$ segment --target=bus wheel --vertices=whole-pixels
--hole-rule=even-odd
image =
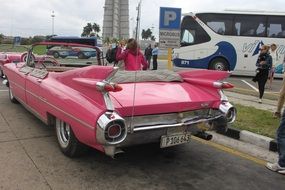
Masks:
[[[59,58],[60,56],[58,52],[54,52],[53,55],[54,58]]]
[[[212,60],[209,66],[209,69],[214,70],[227,71],[229,70],[228,63],[225,59],[221,58],[217,58],[213,60]]]

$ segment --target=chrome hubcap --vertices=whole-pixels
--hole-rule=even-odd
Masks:
[[[60,145],[64,148],[65,148],[69,145],[71,129],[70,130],[70,125],[58,119],[56,121],[56,127],[57,135]]]
[[[219,70],[223,71],[225,68],[223,63],[219,62],[217,64],[216,62],[215,69],[215,70]]]

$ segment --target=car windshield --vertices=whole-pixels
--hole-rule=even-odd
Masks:
[[[98,65],[104,64],[100,58],[101,52],[98,48],[92,47],[76,44],[72,44],[62,43],[64,44],[56,43],[55,44],[49,43],[44,43],[42,44],[34,45],[30,53],[29,59],[27,61],[28,66],[39,68],[42,68],[58,66],[83,67],[93,64]]]

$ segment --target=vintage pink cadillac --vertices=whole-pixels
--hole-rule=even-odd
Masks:
[[[0,77],[3,77],[4,76],[3,69],[4,64],[15,62],[20,62],[24,61],[27,55],[27,53],[10,52],[0,52]]]
[[[35,47],[44,45],[51,47],[51,43],[46,43],[35,44],[29,52],[27,62],[5,64],[4,69],[7,78],[4,82],[9,88],[9,97],[12,103],[19,102],[40,119],[49,126],[55,127],[58,143],[61,150],[66,156],[72,157],[80,155],[88,147],[92,147],[112,157],[128,146],[157,142],[163,148],[189,142],[192,134],[209,140],[211,136],[204,131],[216,129],[222,131],[226,130],[229,123],[233,122],[236,117],[236,109],[229,103],[227,97],[223,94],[223,89],[232,88],[232,84],[222,81],[229,76],[229,72],[206,70],[198,70],[174,72],[165,70],[157,71],[122,71],[118,68],[110,66],[86,65],[80,68],[70,66],[75,63],[78,67],[77,58],[52,59],[53,64],[45,65],[45,61],[36,62],[30,58]],[[71,64],[61,64],[60,61],[67,61]],[[61,44],[66,46],[73,45],[67,43]]]

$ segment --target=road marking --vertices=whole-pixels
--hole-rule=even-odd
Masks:
[[[246,81],[244,80],[240,80],[245,83],[257,92],[259,92],[259,90],[255,87]]]
[[[7,92],[9,90],[0,90],[0,92]]]
[[[254,157],[244,153],[238,151],[228,147],[218,144],[217,144],[213,142],[204,140],[200,138],[193,136],[192,135],[192,139],[197,141],[203,144],[205,144],[213,147],[223,151],[231,154],[254,162],[260,165],[265,166],[265,165],[267,162],[258,158]]]

